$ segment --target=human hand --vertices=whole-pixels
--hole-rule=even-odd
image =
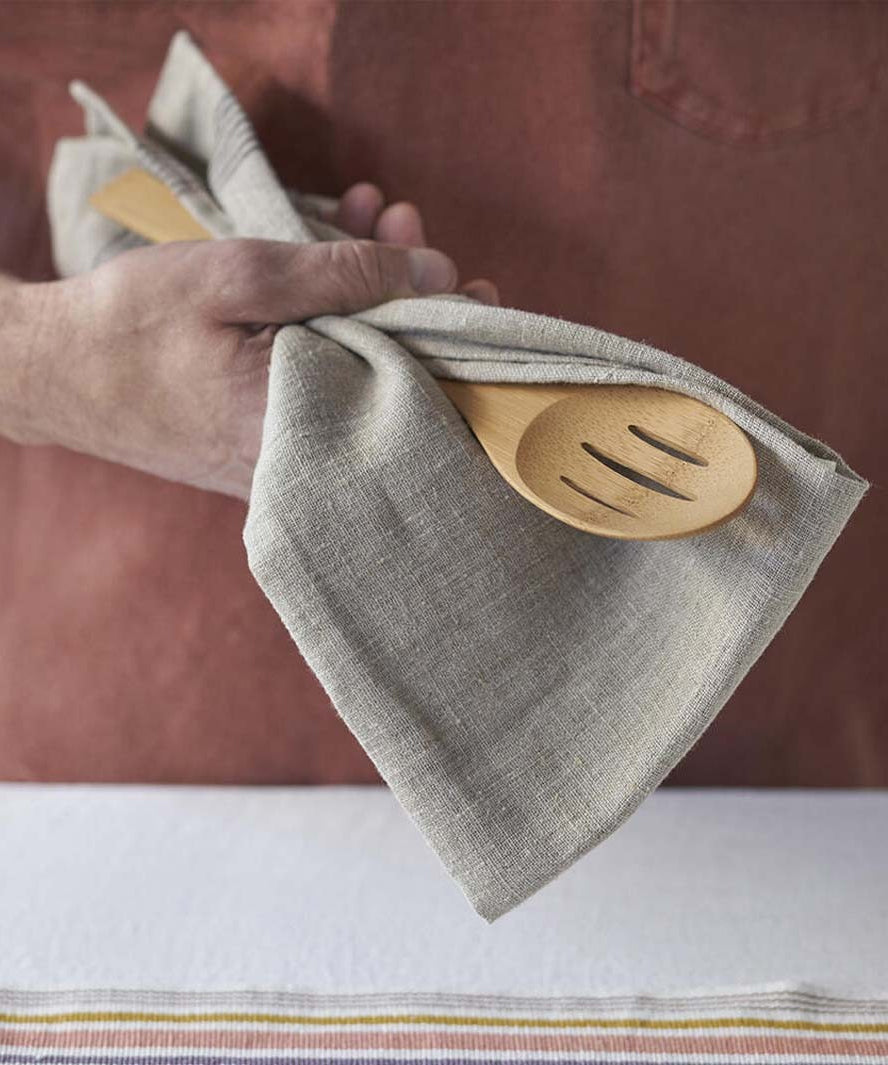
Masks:
[[[4,324],[0,329],[0,432],[24,444],[56,444],[188,484],[247,499],[260,444],[270,354],[277,327],[323,314],[347,314],[398,297],[455,291],[458,283],[456,267],[444,254],[426,248],[421,216],[410,203],[386,205],[374,185],[354,185],[328,213],[329,220],[358,239],[302,245],[253,239],[174,243],[126,252],[89,273],[45,284],[18,284],[4,290]],[[498,302],[492,283],[478,279],[459,290],[487,302]]]
[[[317,216],[358,238],[365,238],[398,245],[420,247],[427,245],[422,217],[415,205],[402,201],[386,206],[382,191],[373,183],[353,184],[340,200],[319,196],[304,196],[304,200],[310,201]],[[496,286],[488,279],[476,279],[460,286],[459,291],[487,304],[499,304],[499,295]]]

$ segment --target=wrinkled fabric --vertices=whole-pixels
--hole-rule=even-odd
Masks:
[[[349,317],[324,316],[279,330],[272,353],[268,405],[244,535],[250,569],[351,730],[475,909],[489,921],[510,910],[619,827],[699,737],[788,615],[865,491],[866,485],[830,448],[802,434],[712,374],[665,352],[593,328],[455,296],[395,301]],[[436,376],[478,381],[652,384],[698,397],[731,417],[751,437],[760,467],[756,493],[743,513],[711,532],[676,541],[634,543],[589,536],[558,522],[527,503],[503,482],[435,381]],[[213,234],[308,241],[341,235],[316,221],[278,182],[240,106],[186,34],[176,35],[149,109],[145,135],[136,135],[82,82],[71,87],[87,114],[87,137],[59,142],[50,174],[49,201],[56,265],[63,274],[87,269],[140,240],[97,214],[85,202],[95,187],[136,163],[151,169]]]

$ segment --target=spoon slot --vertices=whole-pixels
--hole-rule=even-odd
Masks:
[[[709,465],[708,461],[698,456],[692,455],[674,444],[666,441],[643,429],[639,425],[629,424],[628,431],[644,442],[679,460],[696,466],[705,467]]]
[[[590,443],[583,441],[580,446],[592,457],[612,471],[641,486],[664,495],[686,502],[693,502],[693,497],[682,494],[649,476],[621,463],[599,451]]]
[[[588,499],[615,512],[635,519],[636,515],[630,512],[605,501],[596,496],[580,486],[568,477],[563,475],[559,478],[565,485],[574,491]]]

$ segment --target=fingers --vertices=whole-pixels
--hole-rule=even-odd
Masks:
[[[492,282],[486,279],[478,279],[467,283],[460,288],[461,292],[478,300],[482,303],[499,306],[500,302],[499,293],[496,285]]]
[[[384,196],[379,187],[371,183],[363,182],[350,187],[340,200],[335,208],[331,208],[328,214],[329,220],[357,237],[370,237],[380,242],[410,247],[425,247],[427,242],[421,213],[413,203],[401,201],[384,207]],[[487,279],[478,279],[461,286],[460,291],[486,304],[499,305],[499,294],[495,285]]]
[[[370,238],[374,236],[374,231],[377,221],[385,205],[383,192],[376,186],[366,181],[352,186],[341,197],[332,220],[333,224],[357,238]]]
[[[375,239],[383,242],[415,247],[425,246],[426,241],[422,219],[419,211],[416,206],[408,202],[400,202],[384,208],[377,220],[374,232]]]
[[[413,203],[402,201],[383,207],[384,199],[382,192],[378,187],[369,183],[361,183],[351,187],[339,202],[339,224],[357,236],[369,236],[380,242],[410,247],[425,247],[427,242],[421,213]],[[488,279],[478,279],[461,286],[460,291],[486,304],[499,305],[500,301],[497,287]],[[372,208],[377,210],[375,221],[371,222]]]
[[[344,193],[329,218],[332,223],[357,238],[371,238],[381,242],[415,247],[424,246],[426,242],[421,215],[415,204],[402,201],[386,206],[384,196],[378,186],[366,181],[352,186]]]
[[[395,298],[451,292],[457,287],[457,268],[450,258],[435,249],[405,247],[366,240],[320,242],[305,245],[259,240],[224,240],[207,246],[208,264],[201,274],[208,308],[215,321],[233,324],[298,322],[322,314],[349,314]]]

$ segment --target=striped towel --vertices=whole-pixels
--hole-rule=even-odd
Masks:
[[[767,991],[693,995],[688,997],[506,998],[491,996],[394,994],[332,997],[269,991],[192,992],[148,990],[0,991],[0,1063],[44,1062],[53,1065],[281,1065],[322,1061],[327,1065],[418,1065],[428,1063],[584,1062],[655,1063],[825,1063],[888,1063],[888,1000],[838,998],[818,990],[784,988]]]

